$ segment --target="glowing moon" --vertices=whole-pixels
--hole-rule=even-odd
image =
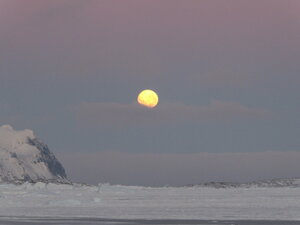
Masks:
[[[153,108],[158,104],[159,100],[158,95],[152,90],[146,89],[148,90],[144,90],[138,95],[137,99],[138,103],[149,108]]]

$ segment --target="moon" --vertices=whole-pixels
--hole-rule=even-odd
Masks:
[[[159,101],[159,98],[156,92],[152,90],[148,89],[141,91],[137,98],[138,103],[144,106],[149,108],[153,108],[156,107]]]

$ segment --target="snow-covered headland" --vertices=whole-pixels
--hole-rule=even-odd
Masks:
[[[31,182],[36,182],[40,181],[47,182],[55,182],[64,183],[68,182],[64,168],[47,146],[37,138],[31,130],[16,131],[10,125],[0,126],[0,182],[16,183]]]

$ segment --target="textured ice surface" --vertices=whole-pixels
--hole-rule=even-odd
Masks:
[[[105,184],[98,186],[66,185],[60,184],[50,184],[38,183],[34,185],[26,183],[18,186],[11,184],[0,184],[0,216],[24,216],[43,217],[48,216],[53,217],[85,217],[135,219],[205,219],[212,220],[217,219],[222,220],[254,219],[287,220],[300,220],[300,188],[290,187],[284,187],[276,188],[272,187],[230,188],[190,187],[167,187],[157,188],[111,185]]]

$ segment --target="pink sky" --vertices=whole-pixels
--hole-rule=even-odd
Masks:
[[[103,0],[0,0],[0,124],[10,124],[17,129],[31,129],[55,151],[70,154],[75,152],[102,155],[102,151],[122,152],[122,159],[129,156],[128,162],[132,162],[130,154],[136,153],[147,154],[162,153],[161,169],[168,158],[173,161],[176,153],[223,153],[216,158],[239,160],[234,153],[248,152],[251,166],[242,171],[250,178],[255,178],[254,174],[267,168],[272,171],[265,176],[292,174],[299,171],[297,166],[290,167],[288,160],[268,154],[253,152],[278,151],[283,155],[287,152],[300,150],[299,132],[300,96],[300,0],[294,0]],[[156,109],[149,111],[139,108],[136,103],[137,94],[144,89],[153,89],[159,94],[160,102]],[[184,164],[184,177],[189,170],[189,160],[183,154]],[[255,162],[268,163],[255,171]],[[139,155],[141,161],[154,158]],[[217,172],[230,165],[225,163],[220,166]],[[124,165],[124,174],[133,169]],[[228,172],[223,172],[224,178],[231,178]],[[273,171],[272,159],[278,160]],[[295,164],[293,156],[288,152],[289,159]],[[248,155],[244,154],[241,163],[246,161]],[[237,166],[232,166],[232,170],[242,167],[242,163]],[[74,161],[66,161],[67,167]],[[146,172],[152,170],[149,163]],[[108,157],[114,164],[116,159]],[[106,168],[99,165],[99,171]],[[283,170],[284,165],[291,170]],[[91,157],[84,155],[86,161]],[[166,165],[165,170],[172,168]],[[258,154],[263,160],[257,159]]]

